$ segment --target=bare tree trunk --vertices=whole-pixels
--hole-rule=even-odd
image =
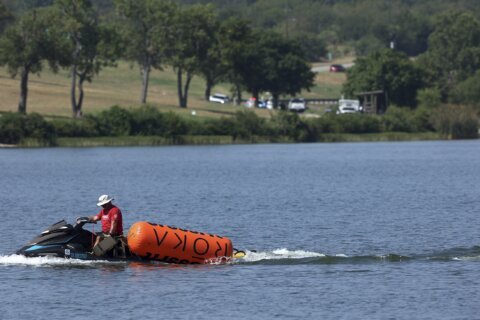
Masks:
[[[75,119],[78,115],[77,108],[76,94],[77,76],[77,72],[78,66],[76,61],[82,49],[82,45],[77,35],[75,34],[74,33],[73,37],[75,41],[75,49],[73,53],[72,52],[73,64],[71,74],[72,79],[71,86],[71,98],[70,96],[71,102],[72,114]]]
[[[236,94],[235,92],[237,98],[236,103],[236,105],[240,105],[242,102],[242,92],[239,84],[237,82],[235,85]]]
[[[78,86],[78,90],[79,94],[78,100],[76,104],[74,115],[75,118],[81,118],[82,116],[82,108],[84,96],[83,84],[85,80],[85,74],[83,74],[79,76]]]
[[[77,107],[76,96],[77,76],[77,66],[75,65],[73,65],[71,72],[71,76],[72,80],[71,85],[71,94],[70,94],[72,113],[73,117],[76,118],[77,116]]]
[[[72,68],[71,78],[72,76],[71,91],[71,100],[72,114],[73,118],[78,118],[82,117],[82,108],[84,96],[83,84],[86,77],[86,73],[78,74],[76,64]],[[78,101],[77,98],[77,88],[78,90]],[[76,82],[78,77],[78,83]]]
[[[211,90],[213,86],[213,81],[212,81],[209,79],[206,80],[205,98],[206,101],[209,101],[209,98],[211,94]]]
[[[140,102],[141,104],[145,104],[147,100],[148,89],[149,83],[149,76],[151,71],[150,58],[148,58],[146,62],[142,65],[141,69],[142,83],[142,88]]]
[[[183,69],[179,68],[177,70],[177,89],[179,101],[179,105],[181,108],[184,107],[184,104],[182,92],[183,87],[182,80],[183,82],[182,75],[182,70]]]
[[[184,96],[183,101],[184,99],[184,104],[183,108],[187,108],[189,86],[191,82],[193,75],[189,72],[187,72],[185,85],[184,90]]]
[[[279,98],[279,94],[277,93],[272,93],[272,99],[273,107],[275,110],[278,106]]]
[[[30,71],[28,66],[24,66],[21,73],[20,94],[18,109],[18,112],[24,114],[26,113],[27,104],[28,88],[29,71]]]
[[[178,68],[177,71],[177,86],[179,101],[179,106],[182,108],[187,108],[188,94],[189,86],[192,78],[192,74],[189,72],[186,73],[186,76],[185,85],[183,85],[183,75],[182,68]]]

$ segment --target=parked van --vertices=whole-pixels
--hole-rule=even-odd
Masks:
[[[361,112],[361,108],[359,100],[340,99],[339,102],[339,106],[337,111],[337,115],[338,114],[354,113]]]
[[[298,112],[302,112],[306,110],[306,103],[304,99],[302,98],[294,98],[290,100],[288,104],[288,110]]]

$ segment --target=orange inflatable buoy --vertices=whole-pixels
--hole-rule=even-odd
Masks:
[[[157,260],[170,263],[189,264],[201,264],[224,257],[232,258],[233,252],[232,243],[230,239],[216,235],[186,230],[142,221],[133,224],[129,230],[127,237],[128,246],[131,253],[148,260]]]

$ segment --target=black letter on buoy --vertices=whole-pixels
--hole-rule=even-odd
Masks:
[[[215,257],[218,257],[218,253],[222,250],[222,248],[219,242],[218,241],[216,242],[217,244],[218,249],[215,251]]]
[[[159,240],[157,232],[155,228],[153,229],[154,231],[157,243],[158,246],[162,246],[161,245],[165,239],[168,233],[168,231],[166,231],[162,239],[160,240]]]
[[[174,233],[177,238],[179,241],[179,243],[172,249],[175,249],[181,245],[182,243],[184,244],[182,250],[183,251],[185,251],[186,245],[187,237],[188,236],[184,235],[184,241],[182,242],[181,238],[175,233]]]
[[[206,239],[201,238],[197,238],[194,242],[193,248],[196,254],[201,255],[203,255],[207,253],[209,249],[209,245],[208,241],[204,240]],[[196,247],[197,243],[197,241],[200,241],[198,240],[203,240],[205,242],[206,246],[206,250],[203,252],[199,252]]]

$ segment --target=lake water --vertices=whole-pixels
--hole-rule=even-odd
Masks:
[[[0,149],[1,214],[0,233],[0,319],[9,319],[386,319],[480,319],[480,180],[480,141],[311,144],[133,148],[35,149]],[[231,237],[236,248],[251,250],[245,259],[225,265],[185,266],[98,262],[22,257],[11,254],[48,226],[62,219],[73,222],[76,217],[95,214],[97,198],[102,193],[111,194],[123,212],[125,229],[135,222],[143,220]]]

